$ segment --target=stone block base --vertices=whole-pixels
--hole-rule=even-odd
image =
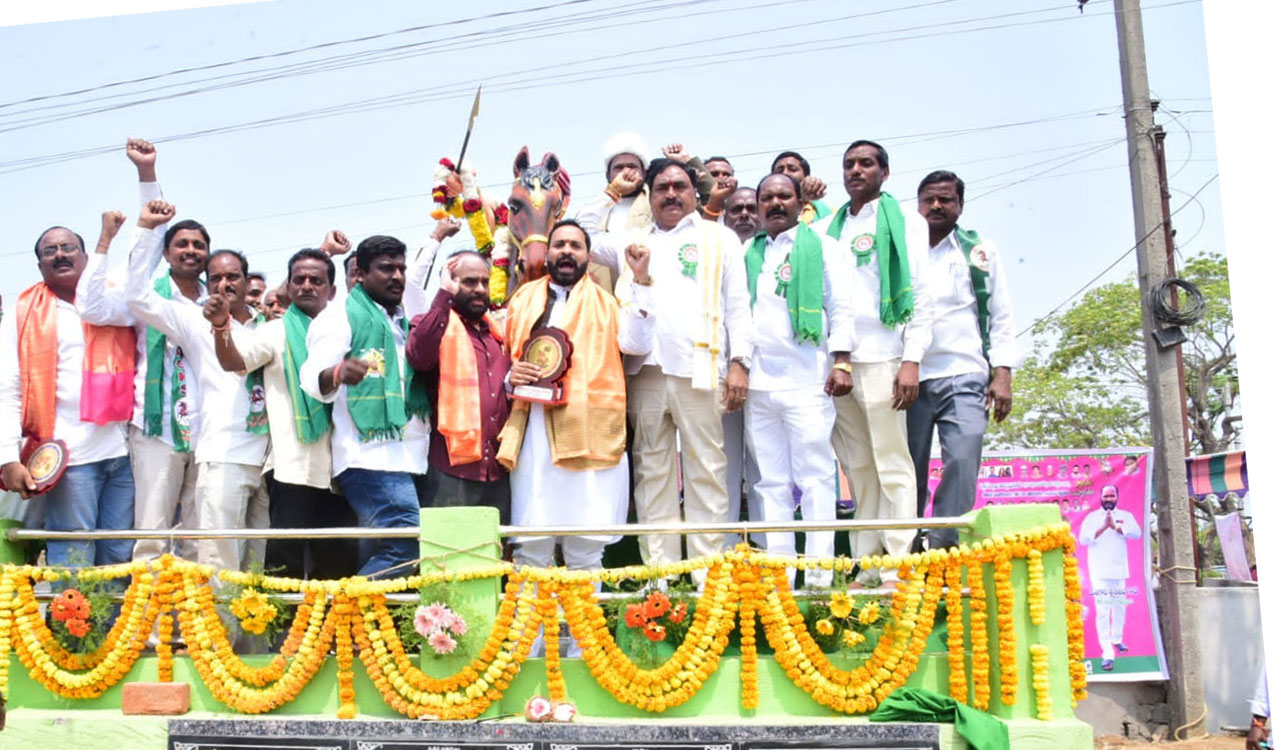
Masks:
[[[170,683],[130,682],[123,686],[121,705],[122,712],[127,715],[178,715],[187,713],[190,709],[191,701],[191,692],[189,683]]]

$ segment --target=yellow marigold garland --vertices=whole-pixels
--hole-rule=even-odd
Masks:
[[[951,697],[962,704],[968,702],[970,684],[965,667],[965,640],[961,567],[958,556],[948,560],[945,570],[946,586],[946,616],[949,674],[948,680]]]
[[[759,600],[759,575],[756,569],[747,565],[738,565],[733,569],[740,595],[739,620],[741,659],[740,670],[741,704],[744,709],[751,710],[757,709],[759,705],[758,666],[758,652],[756,638],[756,607]],[[845,635],[857,631],[847,630]]]
[[[1064,594],[1066,601],[1066,612],[1068,643],[1069,672],[1071,680],[1073,705],[1087,697],[1087,673],[1084,661],[1084,646],[1085,640],[1081,583],[1078,562],[1075,552],[1076,548],[1076,540],[1068,529],[1065,534],[1059,534],[1058,541],[1063,552]]]
[[[974,698],[973,707],[986,711],[990,704],[990,660],[988,647],[987,606],[985,579],[981,562],[975,559],[968,567],[968,577],[970,596],[970,626],[969,631],[972,656],[972,680],[974,688]]]
[[[1027,603],[1029,616],[1032,623],[1037,626],[1045,625],[1046,617],[1046,609],[1045,598],[1046,592],[1042,554],[1039,549],[1033,548],[1027,552],[1026,560],[1028,577],[1027,594]]]
[[[1050,694],[1049,657],[1049,648],[1042,644],[1036,643],[1029,646],[1032,674],[1032,683],[1036,699],[1037,716],[1040,720],[1047,721],[1052,720],[1052,702]]]
[[[1015,596],[1011,581],[1012,567],[1010,552],[1002,547],[996,552],[994,576],[997,604],[997,621],[999,637],[999,649],[1001,701],[1006,705],[1014,705],[1016,701],[1018,676],[1017,643],[1017,633],[1014,623]]]

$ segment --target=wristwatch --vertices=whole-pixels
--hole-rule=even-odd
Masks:
[[[851,375],[853,371],[852,364],[849,362],[837,362],[832,365],[832,369],[836,370],[840,370],[846,373]]]
[[[748,356],[736,356],[731,358],[730,363],[737,363],[742,366],[745,371],[749,374],[751,363],[751,358]]]

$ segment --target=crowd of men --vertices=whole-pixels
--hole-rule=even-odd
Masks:
[[[127,219],[108,210],[92,252],[79,234],[59,225],[39,234],[34,250],[43,280],[22,293],[0,323],[0,480],[25,498],[24,525],[51,530],[347,527],[417,527],[421,507],[492,506],[505,524],[608,526],[633,518],[651,524],[724,522],[746,517],[771,522],[836,518],[838,465],[846,473],[859,519],[913,519],[924,512],[935,429],[945,467],[933,501],[933,515],[958,516],[972,507],[985,427],[1009,414],[1017,354],[1002,258],[990,240],[957,225],[964,206],[964,182],[950,171],[933,171],[920,182],[914,209],[882,190],[890,175],[888,152],[873,141],[853,141],[840,160],[847,202],[834,209],[803,155],[784,151],[755,188],[740,186],[728,158],[696,159],[676,143],[652,159],[641,138],[622,133],[605,144],[606,186],[548,232],[547,275],[520,286],[500,313],[490,308],[488,258],[473,249],[439,253],[461,224],[446,217],[418,251],[390,235],[367,236],[356,247],[338,230],[288,259],[286,283],[275,290],[238,250],[213,249],[209,229],[165,201],[156,177],[154,145],[132,138],[125,148],[138,173],[142,207],[125,249],[112,244]],[[50,565],[102,565],[169,552],[222,568],[243,568],[255,560],[294,576],[401,575],[419,556],[413,539],[237,541],[49,541]],[[532,331],[548,326],[561,330],[573,346],[561,404],[513,398],[512,391],[540,380],[540,366],[520,359]],[[615,536],[520,537],[512,550],[517,563],[549,565],[594,568]],[[855,556],[955,545],[955,530],[857,531],[850,542]],[[642,536],[641,558],[654,565],[719,552],[733,541],[725,534]],[[55,486],[40,495],[23,460],[33,445],[55,439],[65,442],[70,465]],[[756,541],[773,553],[796,554],[795,533],[771,531]],[[807,532],[805,554],[833,555],[835,532]],[[128,252],[127,277],[114,283],[106,270],[110,253]],[[854,586],[876,584],[872,571],[861,571]]]

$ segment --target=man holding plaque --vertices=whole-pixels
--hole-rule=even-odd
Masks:
[[[413,319],[406,352],[410,364],[425,377],[432,402],[432,421],[437,435],[428,449],[429,471],[422,503],[424,507],[483,506],[498,508],[502,525],[510,523],[511,495],[507,471],[498,461],[498,435],[510,414],[505,382],[511,361],[503,347],[503,335],[489,315],[490,268],[484,257],[474,251],[461,251],[451,256],[440,279],[440,286],[427,312]],[[441,222],[434,237],[441,239],[457,227]]]
[[[308,356],[299,373],[302,390],[313,399],[333,404],[332,471],[362,527],[385,528],[419,527],[419,502],[414,477],[427,471],[429,395],[425,380],[405,360],[409,318],[401,302],[406,298],[406,245],[395,237],[376,235],[364,239],[355,250],[360,278],[342,304],[329,305],[314,320],[305,339]],[[415,539],[384,539],[362,544],[360,575],[406,575],[412,571],[406,566],[418,558],[418,545]]]
[[[512,355],[520,358],[511,365],[509,380],[515,400],[500,439],[498,459],[511,473],[512,523],[518,526],[571,525],[598,526],[625,523],[628,499],[628,467],[625,458],[627,398],[621,353],[643,355],[653,346],[648,248],[634,244],[625,253],[634,288],[621,311],[616,299],[597,284],[581,282],[588,269],[591,239],[575,221],[558,221],[549,234],[548,275],[519,288],[510,302],[506,336]],[[603,548],[617,536],[561,537],[564,562],[571,570],[601,567]],[[517,563],[546,567],[554,565],[556,537],[520,538],[514,554]]]
[[[28,499],[45,492],[43,529],[50,531],[83,531],[132,528],[134,487],[124,431],[133,412],[134,330],[127,326],[100,326],[84,323],[74,305],[76,286],[88,259],[81,236],[63,227],[53,227],[41,234],[33,248],[43,280],[20,294],[15,310],[0,325],[0,473],[4,486]],[[50,566],[88,566],[121,563],[130,559],[132,540],[48,542],[47,561]],[[104,214],[99,248],[107,247],[125,220],[117,211]]]
[[[888,153],[875,142],[858,140],[848,146],[842,160],[845,187],[850,199],[831,215],[814,223],[814,230],[838,240],[853,259],[853,269],[844,284],[854,303],[854,347],[851,353],[853,390],[836,400],[837,418],[833,438],[835,451],[850,481],[858,519],[907,519],[916,518],[916,478],[907,440],[906,411],[918,397],[919,363],[930,343],[933,312],[920,273],[928,253],[928,226],[916,212],[904,209],[881,187],[890,175]],[[908,553],[915,533],[909,530],[854,532],[852,545],[854,558],[886,552],[897,557]],[[860,570],[858,584],[874,583],[874,573]]]
[[[853,305],[847,281],[853,270],[847,253],[835,239],[817,233],[800,220],[803,204],[800,183],[789,174],[776,172],[762,179],[757,189],[759,210],[765,229],[746,243],[745,266],[755,325],[754,371],[745,408],[747,439],[759,466],[761,478],[755,487],[761,497],[760,513],[753,512],[752,521],[784,522],[794,520],[793,484],[801,490],[801,511],[805,521],[827,521],[836,519],[835,457],[830,438],[837,414],[833,398],[845,395],[853,388],[849,353],[853,346]],[[805,533],[805,554],[822,557],[834,556],[834,531]],[[765,536],[769,553],[795,555],[795,533],[769,532]],[[814,569],[804,576],[807,585],[829,585],[832,573]]]
[[[690,165],[659,157],[650,164],[645,175],[654,222],[636,231],[600,233],[592,237],[592,256],[599,262],[620,268],[619,297],[625,305],[638,285],[632,283],[625,258],[629,246],[644,246],[650,250],[655,312],[655,343],[648,355],[627,357],[628,410],[633,428],[634,496],[639,523],[678,523],[682,516],[677,477],[676,435],[679,431],[684,489],[684,519],[690,523],[721,523],[729,520],[722,414],[740,409],[746,397],[752,343],[752,323],[740,239],[727,227],[701,218],[697,212],[696,172]],[[672,563],[681,560],[681,539],[674,534],[641,537],[641,554],[646,564]],[[722,553],[728,541],[723,534],[698,534],[688,536],[690,558]],[[594,205],[579,214],[584,227],[591,232],[601,226],[604,212]]]

